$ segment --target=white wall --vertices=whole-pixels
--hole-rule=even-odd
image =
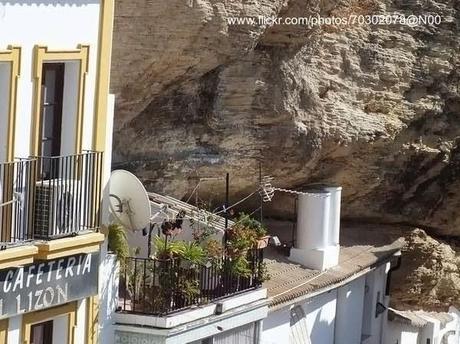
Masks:
[[[418,315],[427,321],[427,324],[421,328],[417,328],[407,324],[403,324],[396,321],[389,321],[385,331],[385,339],[384,344],[425,344],[429,338],[431,344],[460,344],[460,313],[453,307],[449,308],[449,313],[453,318],[453,320],[443,326],[438,319],[426,313]]]
[[[270,312],[267,318],[263,322],[263,330],[261,343],[265,344],[269,344],[288,343],[290,332],[290,308],[284,308],[284,309],[272,312]]]
[[[362,319],[364,298],[365,276],[363,276],[338,289],[338,294],[336,318],[335,333],[335,344],[341,344],[360,343],[362,331]]]
[[[337,301],[337,290],[333,290],[333,291],[322,294],[312,299],[304,306],[307,317],[308,332],[310,333],[310,338],[312,343],[334,344],[334,329]]]
[[[363,327],[362,331],[364,335],[369,337],[363,342],[366,344],[380,344],[380,339],[384,334],[383,330],[387,313],[386,311],[375,317],[377,301],[385,305],[385,295],[387,272],[389,266],[388,263],[377,268],[366,275],[364,300],[363,323]]]
[[[431,344],[438,344],[438,340],[437,339],[439,331],[439,325],[440,325],[438,320],[434,320],[433,322],[429,322],[426,326],[420,329],[419,330],[420,343],[424,344],[427,343],[427,339],[429,339]],[[429,321],[431,320],[429,319],[425,319]]]
[[[33,48],[35,44],[47,45],[50,49],[65,50],[76,49],[78,44],[90,44],[89,71],[86,81],[86,95],[84,109],[83,149],[91,149],[92,137],[92,127],[94,108],[94,100],[98,44],[99,0],[44,0],[14,1],[0,0],[0,4],[4,13],[0,20],[0,49],[5,50],[9,44],[17,45],[22,47],[21,74],[18,85],[18,98],[16,136],[15,144],[16,150],[15,155],[25,157],[29,156],[31,125],[31,115],[33,90],[32,75]]]
[[[133,232],[128,230],[127,235],[128,243],[132,249],[139,248],[139,252],[138,257],[147,257],[148,249],[148,237],[143,235],[142,231]],[[185,219],[182,226],[182,232],[175,236],[173,240],[193,241],[193,229],[190,224],[190,219]],[[161,225],[166,216],[161,214],[155,217],[155,222],[159,225],[152,231],[152,238],[155,238],[158,232],[158,229]],[[210,237],[220,242],[222,241],[223,236],[223,232],[214,232],[216,233]],[[152,215],[158,211],[156,207],[152,206]],[[152,242],[152,250],[151,254],[155,253],[154,245]],[[199,225],[204,226],[203,223]],[[161,228],[160,231],[161,234]]]
[[[379,344],[383,343],[382,339],[385,333],[384,328],[386,315],[386,311],[375,318],[375,312],[378,294],[382,303],[386,302],[385,294],[386,280],[389,264],[385,264],[337,289],[316,296],[300,304],[305,314],[307,335],[312,344],[350,344],[361,343],[362,338],[364,344],[374,343]],[[292,329],[290,324],[291,316],[290,309],[296,305],[291,305],[269,313],[263,324],[262,344],[274,343],[288,343]],[[391,342],[395,337],[390,333],[385,344],[396,344]],[[298,330],[303,326],[297,326],[295,330],[299,338]],[[397,344],[407,344],[401,341]],[[409,333],[407,338],[412,338]]]
[[[116,259],[116,256],[111,254],[105,254],[101,265],[99,278],[100,284],[99,296],[100,302],[99,310],[100,310],[99,316],[100,336],[100,344],[111,344],[115,343],[113,323],[113,313],[117,307],[118,303],[118,289],[119,265]]]
[[[32,0],[22,1],[0,0],[0,5],[2,12],[0,19],[0,50],[5,50],[10,44],[22,47],[21,60],[21,73],[18,83],[15,148],[15,157],[26,157],[30,155],[30,145],[32,118],[33,84],[33,49],[35,45],[46,45],[51,50],[75,50],[79,44],[89,45],[89,63],[84,92],[85,98],[83,120],[83,132],[82,145],[83,149],[92,149],[95,85],[96,79],[99,30],[99,16],[100,0]],[[74,143],[74,136],[70,137],[69,128],[75,125],[71,116],[75,113],[76,105],[74,98],[68,97],[63,105],[63,153],[69,153],[73,151],[70,145]],[[79,64],[66,61],[66,71],[64,89],[65,94],[75,94],[76,81],[75,77],[79,68]],[[85,337],[85,301],[79,303],[76,332],[77,344],[82,344]],[[111,143],[113,111],[113,96],[109,101],[109,111],[107,127],[109,149],[105,156],[106,171],[110,171]],[[13,344],[19,343],[19,332],[22,316],[10,318],[10,330],[8,336],[8,343]],[[5,120],[2,116],[4,112],[1,106],[4,92],[2,79],[0,76],[0,131],[7,126]],[[101,276],[107,277],[114,271],[108,271],[103,264],[101,268]],[[111,317],[107,317],[101,325],[106,328]],[[107,173],[104,177],[104,186],[109,177]],[[114,305],[105,300],[107,308]],[[107,315],[108,309],[102,309],[101,313]],[[101,283],[106,279],[100,279],[100,285],[103,290]],[[4,74],[3,66],[0,75]],[[0,155],[2,147],[0,140]],[[103,253],[101,259],[106,259]]]
[[[419,344],[418,339],[418,328],[392,321],[388,323],[385,333],[385,344]],[[424,344],[426,342],[420,342]]]
[[[337,289],[317,296],[301,304],[306,317],[306,335],[312,344],[334,344],[334,336],[335,318],[337,302]],[[264,320],[263,325],[262,343],[266,344],[271,343],[288,343],[291,336],[291,313],[289,308],[283,309],[269,313],[269,316]],[[303,334],[298,333],[296,328],[295,343]]]
[[[447,335],[448,343],[449,344],[459,344],[460,342],[460,311],[454,307],[452,305],[449,309],[449,313],[452,317],[453,315],[454,320],[446,325],[446,326],[440,333],[440,339],[442,340],[445,333],[452,331],[455,331],[455,334],[453,334]]]

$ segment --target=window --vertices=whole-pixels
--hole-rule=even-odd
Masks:
[[[77,325],[76,320],[77,302],[72,302],[67,304],[34,312],[26,313],[23,315],[22,328],[22,333],[21,335],[23,339],[22,344],[74,344],[74,332],[72,329]],[[54,343],[53,342],[53,337],[55,338]]]
[[[30,334],[30,344],[53,344],[52,338],[53,332],[53,321],[51,320],[49,321],[48,321],[32,325],[31,327]]]
[[[64,63],[46,63],[43,65],[42,86],[42,94],[41,111],[42,115],[41,122],[41,156],[55,156],[60,155],[61,149],[62,106],[64,81],[64,71],[65,67]]]
[[[11,80],[10,79],[10,74],[11,64],[6,62],[0,62],[0,123],[5,124],[9,122],[10,113],[9,112],[9,97]],[[7,153],[7,149],[10,144],[8,137],[8,125],[0,125],[0,163],[9,160],[10,158]]]
[[[33,122],[32,155],[68,155],[82,152],[83,109],[85,89],[85,81],[88,68],[89,46],[80,45],[77,50],[63,51],[51,51],[45,46],[35,46],[34,76],[35,82],[34,88]],[[48,118],[53,118],[52,122],[48,123]]]
[[[11,161],[14,157],[14,138],[16,110],[16,100],[17,80],[19,76],[20,64],[21,48],[9,46],[7,51],[0,51],[0,123],[8,123],[0,127],[0,162]]]

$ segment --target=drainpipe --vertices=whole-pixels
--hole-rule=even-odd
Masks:
[[[400,268],[401,264],[401,251],[397,251],[394,255],[397,259],[396,265],[390,267],[387,274],[385,296],[383,297],[385,305],[383,306],[387,307],[389,306],[389,302],[391,283],[391,278],[392,272],[397,270]],[[384,337],[385,333],[384,330],[387,325],[388,320],[387,317],[387,313],[383,311],[382,315],[383,315],[384,313],[386,317],[382,316],[379,339],[380,344],[384,344]],[[385,299],[389,301],[386,302]]]
[[[401,251],[399,251],[393,255],[397,257],[397,261],[395,266],[390,267],[389,271],[388,272],[386,283],[386,286],[385,295],[388,296],[390,295],[391,279],[392,272],[397,270],[400,268],[401,264]]]

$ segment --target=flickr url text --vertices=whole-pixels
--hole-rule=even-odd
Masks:
[[[247,25],[254,26],[297,25],[304,26],[310,29],[323,26],[344,26],[367,25],[404,25],[414,27],[424,25],[440,25],[442,21],[442,17],[437,14],[413,15],[393,14],[371,15],[355,15],[351,14],[347,16],[333,16],[325,17],[321,16],[293,17],[267,17],[263,16],[251,17],[231,17],[227,19],[228,25]]]

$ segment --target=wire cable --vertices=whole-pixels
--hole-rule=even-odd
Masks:
[[[239,201],[235,203],[228,207],[225,207],[224,205],[224,209],[216,213],[212,213],[215,215],[216,215],[227,212],[230,208],[231,209],[239,204],[243,203],[245,201],[250,198],[260,190],[258,188],[257,190],[253,192]]]

